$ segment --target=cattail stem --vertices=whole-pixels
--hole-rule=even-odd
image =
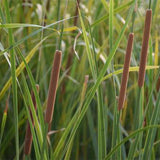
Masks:
[[[54,105],[56,96],[56,92],[58,83],[59,75],[61,63],[62,52],[57,50],[54,56],[53,66],[52,69],[50,82],[48,96],[47,105],[45,117],[45,122],[49,124],[53,121],[52,120],[54,109]]]
[[[30,155],[31,151],[32,143],[32,135],[29,122],[28,120],[27,125],[25,138],[24,151],[25,156],[26,155]],[[33,91],[31,93],[32,100],[35,110],[37,110],[36,102],[35,97]],[[30,110],[30,113],[32,121],[32,125],[34,126],[34,123],[33,118]],[[39,91],[39,85],[36,85],[37,91]]]
[[[125,99],[126,94],[126,90],[128,81],[129,71],[130,62],[131,56],[133,45],[134,34],[132,33],[129,34],[128,42],[127,46],[125,59],[123,72],[122,76],[121,85],[119,99],[118,104],[118,108],[120,111],[123,107]]]
[[[147,54],[148,48],[149,38],[151,25],[152,15],[152,10],[150,9],[148,9],[146,13],[145,24],[144,32],[143,35],[143,39],[141,53],[140,65],[138,79],[138,85],[141,89],[142,85],[143,87],[145,75],[145,71],[147,59]]]

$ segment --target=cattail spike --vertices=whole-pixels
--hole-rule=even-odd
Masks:
[[[58,83],[59,75],[61,63],[62,52],[57,50],[54,56],[53,66],[52,69],[50,82],[48,96],[47,105],[45,117],[45,122],[49,124],[51,123],[53,115],[54,109],[54,105],[56,96],[56,92]]]
[[[145,75],[145,71],[147,59],[147,54],[148,48],[149,38],[151,25],[152,17],[152,10],[150,9],[148,9],[146,13],[145,24],[143,36],[143,40],[142,45],[141,54],[140,65],[138,79],[138,85],[141,89],[142,85],[143,87]]]
[[[25,156],[26,155],[30,155],[31,151],[32,143],[32,135],[29,122],[28,120],[27,125],[25,138],[24,151]],[[35,110],[37,109],[35,97],[33,91],[31,93],[32,100]],[[32,121],[33,126],[34,126],[34,122],[32,117],[31,110],[30,113]],[[36,85],[37,91],[38,93],[39,91],[39,85]]]
[[[128,81],[129,71],[130,62],[131,56],[133,45],[134,34],[132,33],[129,34],[128,42],[127,46],[125,59],[123,71],[121,83],[120,93],[119,98],[118,104],[118,108],[120,111],[123,107],[125,99],[126,94],[126,90]]]

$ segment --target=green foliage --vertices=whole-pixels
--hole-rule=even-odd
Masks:
[[[159,31],[160,11],[159,0],[148,1],[134,0],[109,0],[111,1],[103,0],[99,1],[95,0],[91,0],[87,1],[83,0],[76,1],[70,0],[47,1],[27,0],[20,1],[2,0],[0,4],[0,96],[0,159],[54,159],[59,160],[63,159],[104,160],[115,159],[119,160],[126,159],[160,159],[160,147],[159,143],[160,133],[160,92],[157,88],[159,81],[160,74],[159,63],[159,44],[160,40]],[[53,120],[49,134],[48,127],[44,119],[51,71],[54,54],[57,49],[62,51],[62,63],[54,109]],[[148,59],[146,70],[145,83],[142,89],[138,89],[137,83],[138,79],[137,74],[139,67],[140,56],[144,26],[145,12],[147,8],[151,8],[153,12],[152,24],[149,44]],[[117,104],[123,67],[128,35],[130,32],[134,32],[134,43],[130,69],[126,99],[124,107],[122,111],[118,111]],[[30,155],[24,155],[24,142],[27,123],[29,121],[31,132],[33,139],[33,143]],[[34,93],[37,107],[37,113],[36,111],[31,96],[31,89]],[[86,87],[84,83],[85,75],[89,75],[89,80]],[[6,101],[8,102],[8,111],[4,110]],[[36,87],[37,82],[39,85],[39,95]]]

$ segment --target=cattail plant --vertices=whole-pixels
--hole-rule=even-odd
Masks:
[[[27,125],[25,138],[24,149],[24,154],[26,155],[30,155],[31,151],[32,143],[32,135],[29,122],[28,120]],[[35,97],[33,91],[31,93],[32,100],[35,110],[37,110],[36,102]],[[32,117],[31,110],[30,113],[32,121],[33,126],[34,126],[34,122]],[[36,85],[37,91],[39,91],[39,85]]]
[[[151,25],[152,15],[152,11],[153,10],[149,9],[146,11],[145,26],[144,28],[143,39],[141,53],[140,65],[139,70],[138,81],[138,85],[141,89],[142,85],[143,87],[145,75],[145,71],[147,59],[147,54],[148,48],[149,38]]]
[[[45,122],[49,124],[49,125],[51,124],[54,110],[54,105],[56,96],[56,92],[58,83],[59,75],[61,63],[62,52],[57,50],[55,53],[54,58],[53,65],[51,73],[51,75],[49,89],[47,103],[47,105],[45,117]]]
[[[126,95],[126,90],[128,81],[129,71],[130,62],[131,56],[133,45],[134,34],[132,33],[129,34],[128,42],[127,46],[125,59],[123,72],[122,76],[121,85],[119,98],[118,103],[118,108],[120,111],[123,107]]]

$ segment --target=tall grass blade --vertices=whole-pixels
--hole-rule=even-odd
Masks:
[[[16,62],[14,53],[14,49],[13,48],[10,50],[11,60],[11,68],[12,82],[12,86],[13,100],[14,116],[15,132],[16,149],[16,159],[19,160],[19,139],[18,122],[18,108],[17,91],[16,74]],[[7,22],[10,23],[11,23],[10,13],[9,8],[8,0],[5,1],[6,18]],[[8,29],[9,41],[9,45],[12,46],[14,42],[13,33],[12,34],[12,29]]]
[[[32,143],[32,135],[29,122],[28,120],[26,131],[25,140],[24,144],[25,142],[24,147],[24,154],[26,155],[30,155],[31,151]],[[32,91],[31,94],[32,99],[35,109],[36,112],[37,108],[34,95]],[[39,91],[39,87],[37,84],[36,88],[37,86],[37,91]],[[34,127],[34,122],[32,119],[32,124]],[[31,118],[32,116],[31,112],[30,110]]]

